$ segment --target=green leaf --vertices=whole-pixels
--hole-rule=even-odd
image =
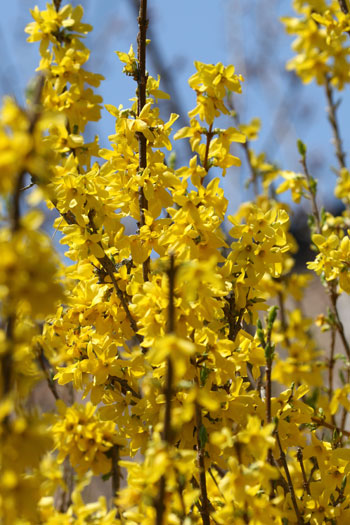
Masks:
[[[176,166],[176,162],[177,158],[176,154],[174,151],[170,153],[168,160],[168,164],[170,168],[170,169],[175,170]]]
[[[271,306],[268,311],[268,317],[267,317],[269,328],[271,327],[272,329],[272,326],[276,319],[277,315],[278,308],[275,304],[275,306]]]
[[[347,482],[347,475],[345,475],[342,481],[341,488],[342,493],[345,489]]]
[[[211,371],[211,370],[204,365],[205,366],[200,369],[200,376],[201,386],[204,386],[209,375]]]
[[[274,356],[274,352],[275,348],[274,344],[267,344],[265,347],[264,351],[266,360],[269,361],[271,361],[272,360]]]
[[[299,153],[302,157],[305,157],[307,149],[305,144],[299,139],[297,141],[297,145]]]
[[[204,448],[206,443],[208,442],[208,435],[205,426],[202,424],[199,430],[198,435],[201,449],[202,448]]]
[[[314,195],[316,195],[317,189],[317,180],[310,176],[309,182],[310,192]]]

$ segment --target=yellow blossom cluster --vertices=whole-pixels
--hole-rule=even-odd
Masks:
[[[339,292],[350,293],[348,209],[339,218],[318,209],[316,182],[308,171],[306,147],[298,141],[303,173],[280,169],[250,147],[260,130],[260,120],[221,129],[220,116],[234,117],[229,97],[241,95],[243,78],[231,65],[197,63],[189,83],[196,95],[196,107],[189,112],[189,125],[172,135],[176,114],[163,121],[157,101],[169,97],[146,69],[146,3],[140,0],[138,51],[116,52],[125,73],[138,87],[129,107],[106,104],[116,123],[107,148],[100,148],[98,138],[88,144],[83,134],[88,123],[100,119],[102,99],[94,90],[103,78],[84,69],[90,55],[82,39],[92,28],[83,21],[83,9],[54,0],[43,11],[36,7],[26,31],[30,41],[39,43],[41,77],[26,110],[7,97],[0,116],[1,216],[0,247],[0,522],[6,525],[88,525],[189,525],[234,524],[275,525],[346,523],[350,515],[349,453],[346,419],[350,406],[349,345],[337,306]],[[289,65],[306,81],[315,80],[340,89],[349,79],[347,35],[349,18],[335,1],[298,0],[293,3],[301,18],[284,19],[289,33],[297,34],[296,57]],[[331,334],[330,353],[320,348],[313,335],[313,320],[303,312],[302,297],[311,280],[310,274],[294,273],[292,254],[298,250],[290,231],[289,207],[277,199],[288,189],[297,205],[305,196],[312,205],[312,242],[318,254],[307,266],[321,276],[331,301],[327,315],[320,315],[316,323]],[[242,164],[235,150],[239,144],[246,150],[256,200],[244,203],[226,220],[227,203],[220,178]],[[54,229],[59,231],[72,265],[61,267],[47,237],[41,232],[41,214],[32,206],[44,197],[49,210],[55,210]],[[43,379],[57,401],[54,408],[41,416],[30,398],[39,379]],[[185,165],[177,167],[166,157],[174,148],[173,139],[188,139],[193,155]],[[349,176],[338,139],[336,153],[341,164],[335,194],[348,205]],[[111,503],[94,486],[93,475],[112,485]],[[24,212],[23,198],[28,173],[36,187],[27,200],[31,210]],[[345,354],[335,354],[335,339],[341,340]],[[275,190],[272,185],[279,174],[284,180]],[[335,367],[340,371],[341,384],[335,384]],[[88,504],[84,488],[94,491]]]
[[[42,188],[48,181],[51,163],[55,161],[55,156],[51,151],[46,141],[49,123],[55,121],[56,116],[40,110],[39,105],[42,83],[40,79],[32,98],[26,108],[19,107],[14,100],[5,97],[0,118],[0,161],[2,169],[0,187],[1,217],[0,248],[1,252],[0,275],[0,492],[0,521],[6,525],[23,519],[38,522],[38,503],[42,495],[42,482],[41,463],[45,453],[52,449],[52,437],[48,431],[49,421],[27,407],[27,397],[40,377],[38,358],[40,351],[36,345],[35,338],[39,332],[39,326],[64,298],[59,276],[58,259],[53,252],[50,240],[40,229],[43,219],[42,214],[28,202],[26,213],[23,212],[24,204],[21,198],[27,174]]]
[[[56,446],[59,450],[57,460],[60,464],[68,454],[71,463],[75,468],[78,475],[82,475],[91,469],[95,475],[101,474],[105,474],[111,471],[111,467],[112,459],[107,457],[106,452],[110,451],[114,445],[121,446],[123,441],[117,437],[115,426],[112,421],[99,421],[94,414],[96,408],[89,402],[84,406],[75,406],[67,407],[62,401],[58,402],[59,417],[52,428]]]
[[[339,89],[343,89],[345,84],[349,82],[349,56],[350,50],[346,33],[350,26],[350,15],[342,12],[340,4],[337,0],[328,1],[324,0],[317,1],[311,0],[295,0],[293,5],[300,18],[283,16],[282,20],[286,27],[287,33],[297,35],[292,48],[297,54],[287,63],[287,69],[294,70],[303,81],[308,83],[315,79],[318,84],[324,84],[328,81]]]
[[[348,234],[341,239],[333,233],[327,237],[320,234],[313,234],[312,239],[319,251],[319,252],[314,262],[308,263],[308,267],[314,270],[317,274],[323,273],[326,280],[331,281],[339,278],[339,283],[340,289],[349,293],[350,289],[349,259],[350,241]]]

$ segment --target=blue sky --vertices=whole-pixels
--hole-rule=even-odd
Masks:
[[[257,115],[262,121],[261,139],[256,144],[257,152],[267,147],[270,160],[279,163],[283,169],[299,170],[296,140],[300,138],[307,143],[310,154],[310,163],[316,176],[321,178],[321,197],[329,199],[332,176],[330,166],[335,164],[331,142],[331,133],[324,111],[326,103],[322,88],[315,86],[302,86],[299,81],[293,82],[293,76],[285,71],[284,62],[293,55],[290,47],[292,39],[285,33],[278,17],[292,12],[291,1],[260,0],[149,0],[149,15],[153,41],[172,76],[172,82],[185,113],[194,106],[195,98],[186,81],[194,71],[193,61],[233,63],[237,71],[244,74],[243,94],[236,101],[243,122]],[[87,68],[103,74],[107,77],[100,90],[105,103],[128,106],[128,99],[135,93],[134,81],[121,73],[122,67],[114,51],[119,50],[128,51],[131,42],[136,47],[137,24],[132,7],[132,0],[83,0],[86,21],[95,27],[86,42],[91,51],[91,58]],[[0,65],[0,94],[11,92],[22,102],[25,87],[32,76],[39,59],[37,46],[26,42],[24,27],[31,19],[29,11],[35,4],[44,9],[45,1],[13,0],[5,4],[0,24],[0,43],[3,59]],[[245,166],[231,169],[223,183],[230,202],[229,212],[233,213],[241,200],[250,197],[244,188]],[[104,110],[102,122],[91,127],[90,134],[98,133],[104,146],[107,142],[106,137],[113,132],[113,118]],[[345,89],[340,114],[341,129],[347,149],[349,145],[349,93]],[[149,60],[148,66],[152,76],[157,74]]]

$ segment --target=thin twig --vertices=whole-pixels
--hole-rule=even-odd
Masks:
[[[135,320],[132,316],[130,312],[128,304],[122,291],[119,287],[118,283],[114,275],[115,267],[113,263],[109,257],[105,254],[103,258],[97,258],[103,267],[110,278],[119,299],[128,319],[138,341],[142,344],[143,338],[141,335],[137,333],[138,329],[137,324]]]
[[[115,444],[112,448],[112,471],[111,469],[112,477],[112,490],[114,499],[119,492],[120,488],[120,481],[121,475],[119,462],[120,458],[119,451],[119,446]],[[117,518],[120,518],[120,512],[117,504],[115,504],[117,511]]]
[[[128,390],[132,395],[132,396],[138,399],[142,398],[141,394],[135,391],[128,383],[126,379],[121,378],[113,376],[110,376],[110,379],[111,383],[115,382],[120,384],[122,388],[122,393],[124,393]]]
[[[63,513],[67,512],[68,508],[72,505],[72,495],[74,488],[74,480],[75,474],[74,470],[69,461],[68,456],[63,463],[63,479],[66,485],[66,489],[61,489],[59,493],[58,498],[57,506],[59,511]]]
[[[343,407],[341,420],[340,427],[341,430],[339,431],[343,434],[344,434],[344,430],[345,428],[348,412],[347,408]],[[349,384],[350,380],[350,370],[348,366],[347,371],[346,384]]]
[[[172,394],[173,372],[173,366],[172,359],[168,356],[167,365],[167,378],[165,392],[165,417],[163,434],[163,438],[166,443],[171,443],[171,400]],[[168,316],[168,333],[175,333],[175,312],[174,297],[175,277],[176,271],[174,254],[170,254],[170,266],[168,271],[169,291]]]
[[[165,410],[164,423],[162,437],[168,447],[172,441],[171,416],[171,406],[173,386],[173,375],[174,373],[172,360],[170,356],[167,359],[167,370],[166,383],[164,392],[165,398]],[[168,317],[168,333],[175,333],[175,308],[174,297],[175,279],[176,271],[174,254],[170,254],[170,264],[168,272],[169,290]],[[156,525],[163,525],[163,521],[165,509],[165,500],[166,476],[164,475],[160,478],[159,487],[158,499],[155,506],[156,508]]]
[[[152,27],[147,27],[147,33],[148,37],[152,43],[147,47],[147,55],[152,61],[154,69],[160,75],[161,81],[165,91],[170,94],[170,100],[164,100],[164,104],[166,104],[169,112],[179,115],[178,124],[182,127],[188,126],[188,120],[184,115],[186,114],[182,107],[182,103],[175,85],[174,76],[178,73],[174,68],[170,68],[163,55],[161,46],[157,43],[157,39]],[[133,9],[135,14],[137,15],[139,11],[139,0],[134,0],[129,4]],[[188,141],[184,141],[184,143],[188,149],[188,154],[190,155],[192,151]]]
[[[291,498],[293,506],[297,519],[298,525],[303,525],[304,521],[300,513],[298,506],[295,492],[288,465],[285,454],[282,448],[278,432],[276,428],[275,433],[276,440],[280,453],[280,461],[283,467],[287,480],[288,488]]]
[[[181,478],[181,474],[176,470],[177,478],[177,490],[179,497],[181,505],[181,514],[180,516],[181,522],[182,525],[186,516],[186,508],[183,491],[184,493],[184,484]]]
[[[33,182],[29,184],[21,188],[20,187],[20,192],[22,192],[32,188],[34,185],[35,187],[35,182],[34,184]]]
[[[148,23],[147,16],[147,0],[140,0],[140,5],[138,21],[139,31],[137,39],[138,49],[138,70],[137,79],[138,89],[137,93],[138,111],[138,117],[146,103],[146,88],[147,84],[146,61],[146,36]],[[147,166],[147,139],[140,131],[138,134],[139,152],[139,171],[142,172]],[[140,227],[145,226],[145,212],[148,208],[148,203],[144,193],[144,189],[140,185],[139,192]],[[149,256],[143,264],[143,280],[147,282],[150,268],[150,258]]]
[[[279,307],[281,325],[285,343],[287,348],[291,347],[290,346],[290,341],[288,336],[287,335],[287,331],[288,327],[286,313],[285,308],[285,304],[283,294],[280,290],[277,294],[278,305]],[[281,281],[281,277],[279,280]]]
[[[347,5],[346,0],[338,0],[338,2],[342,11],[344,14],[348,14],[349,12],[348,6]]]
[[[348,413],[348,410],[344,407],[343,407],[341,420],[340,431],[343,435],[344,433],[344,431],[347,417]]]
[[[272,391],[271,387],[272,387],[271,383],[272,361],[272,357],[266,359],[266,366],[265,370],[266,376],[266,419],[268,424],[271,423],[271,399]]]
[[[339,334],[348,359],[350,360],[350,347],[345,335],[344,327],[339,315],[337,304],[338,295],[333,284],[330,281],[328,287],[332,306],[334,317],[335,315],[336,327]]]
[[[60,10],[61,0],[53,0],[53,2],[57,13]]]
[[[10,393],[12,382],[12,367],[13,363],[12,352],[12,347],[14,346],[13,335],[14,337],[14,332],[15,316],[12,314],[7,317],[6,332],[6,338],[8,343],[8,347],[6,351],[2,356],[1,360],[2,382],[2,386],[1,399],[3,399]]]
[[[38,360],[42,370],[44,374],[49,388],[55,399],[56,400],[60,399],[60,397],[57,391],[55,383],[52,378],[49,371],[48,370],[45,363],[44,351],[40,344],[39,346],[38,344]]]
[[[340,136],[340,132],[339,125],[336,112],[337,112],[337,105],[334,101],[333,94],[333,90],[331,85],[329,76],[327,74],[325,80],[325,88],[328,105],[327,109],[328,115],[328,119],[331,125],[333,131],[334,143],[336,152],[336,156],[338,160],[340,168],[346,168],[345,159],[345,153],[343,149],[342,140]]]
[[[330,402],[331,400],[333,395],[334,385],[333,387],[334,377],[334,367],[335,363],[334,354],[335,350],[336,334],[336,330],[332,328],[331,333],[331,338],[330,357],[328,363],[328,396]]]
[[[122,291],[119,287],[118,283],[114,275],[115,270],[115,266],[112,260],[111,260],[106,253],[103,257],[97,258],[100,263],[111,280],[118,297],[129,321],[132,328],[139,343],[142,343],[143,339],[141,335],[137,333],[138,329],[137,324],[135,320],[132,316],[130,312],[128,304]],[[68,224],[73,225],[77,225],[76,219],[73,213],[69,210],[65,213],[61,213],[57,208],[55,203],[53,203],[58,211]],[[99,245],[104,252],[104,249],[101,242],[98,242]]]
[[[299,463],[301,470],[303,479],[304,489],[308,495],[311,495],[310,489],[309,482],[307,479],[305,470],[303,462],[303,457],[302,450],[299,446],[297,453],[297,459]]]
[[[197,441],[197,459],[199,474],[199,483],[201,498],[200,497],[201,503],[200,513],[202,519],[203,525],[210,525],[210,519],[209,502],[208,498],[206,481],[205,460],[205,450],[203,446],[201,441],[200,434],[202,426],[202,411],[200,406],[197,402],[195,405],[195,410]]]
[[[16,316],[15,312],[10,312],[7,319],[6,326],[6,332],[7,348],[1,357],[2,381],[3,388],[2,397],[7,396],[11,389],[13,370],[12,370],[15,339],[14,331],[15,331]],[[21,191],[23,184],[23,180],[26,172],[23,169],[18,175],[16,180],[13,193],[11,199],[9,218],[11,223],[11,232],[13,237],[20,228],[20,219],[21,213],[20,209]],[[35,126],[40,116],[41,110],[40,105],[40,101],[45,78],[43,75],[40,75],[37,80],[33,97],[31,103],[31,107],[27,110],[28,120],[28,134],[33,134]]]
[[[311,420],[312,422],[321,427],[327,428],[333,431],[337,431],[340,435],[340,433],[349,437],[350,437],[350,431],[347,431],[333,424],[327,422],[322,419],[312,415]]]
[[[322,235],[322,231],[321,220],[320,215],[316,198],[316,191],[313,185],[313,180],[308,169],[307,161],[306,158],[306,154],[301,156],[301,161],[306,179],[311,200],[312,209],[312,213],[315,219],[318,233]]]
[[[350,360],[350,347],[345,335],[344,327],[339,315],[337,304],[338,295],[335,289],[335,283],[327,280],[327,287],[330,299],[332,310],[334,316],[335,322],[335,326],[338,332],[342,342],[344,349],[349,360]],[[312,212],[316,222],[317,232],[322,235],[322,228],[320,215],[316,199],[316,191],[312,184],[312,178],[309,172],[306,160],[306,154],[302,155],[301,162],[303,166],[304,172],[306,178],[311,199],[312,207]]]
[[[32,107],[28,111],[29,122],[28,125],[28,134],[32,134],[34,130],[36,124],[40,116],[41,110],[40,105],[40,101],[45,79],[44,75],[40,75],[37,79],[34,93],[32,101]],[[21,190],[23,186],[23,180],[26,173],[23,169],[18,175],[14,189],[14,192],[12,197],[11,212],[12,231],[14,232],[18,230],[20,226],[20,198]]]
[[[206,143],[205,154],[203,164],[203,166],[206,172],[208,172],[209,168],[208,160],[209,154],[209,150],[211,141],[214,135],[213,130],[212,132],[213,124],[210,124],[208,131],[206,133]]]
[[[349,9],[346,0],[338,0],[339,5],[341,9],[344,14],[349,14]],[[348,35],[350,36],[350,30],[347,30]]]
[[[168,333],[175,333],[175,301],[174,303],[175,295],[175,278],[177,270],[175,266],[175,257],[173,253],[171,253],[170,258],[170,264],[168,272],[169,292],[168,315]]]

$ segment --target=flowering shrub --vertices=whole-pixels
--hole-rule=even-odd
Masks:
[[[140,0],[138,51],[117,52],[125,73],[134,79],[137,89],[130,108],[105,105],[115,120],[115,133],[109,137],[110,148],[101,149],[97,138],[86,144],[85,125],[100,118],[102,98],[94,91],[104,78],[85,69],[90,54],[82,39],[92,28],[83,21],[83,9],[55,0],[43,11],[34,8],[27,41],[40,43],[39,80],[24,110],[8,97],[3,101],[0,124],[1,205],[0,258],[0,523],[9,524],[173,524],[336,524],[350,521],[350,496],[347,415],[350,408],[350,347],[338,309],[338,296],[350,292],[349,202],[350,177],[340,136],[334,93],[349,84],[350,18],[348,1],[294,0],[297,17],[283,19],[287,31],[296,36],[293,47],[297,54],[288,64],[305,83],[314,80],[325,87],[338,167],[335,195],[344,202],[345,210],[338,218],[318,209],[317,182],[308,169],[306,145],[298,141],[302,172],[278,169],[252,150],[251,143],[259,133],[259,120],[222,129],[217,119],[222,115],[235,116],[227,96],[241,96],[243,79],[232,65],[195,63],[195,71],[189,82],[197,97],[195,108],[189,112],[189,125],[172,136],[172,126],[178,116],[172,113],[166,123],[159,116],[158,100],[169,97],[146,71],[147,1]],[[315,323],[330,334],[330,348],[320,349],[311,331],[314,320],[301,311],[301,298],[311,279],[310,273],[293,273],[294,240],[290,232],[289,208],[279,196],[290,189],[294,203],[308,198],[311,204],[310,225],[315,258],[306,265],[320,277],[329,299],[329,309]],[[229,218],[230,231],[223,229],[227,205],[219,175],[240,164],[240,158],[231,152],[235,142],[245,149],[256,194],[254,202],[245,203]],[[61,265],[41,227],[42,216],[37,206],[42,199],[57,214],[52,227],[61,232],[70,266]],[[28,400],[37,383],[44,378],[56,400],[57,411],[43,413]],[[93,474],[112,484],[112,504],[99,494],[94,503],[84,501],[83,489],[91,483]],[[187,164],[176,169],[166,156],[175,146],[173,140],[188,140],[193,154]],[[26,208],[22,203],[26,173],[32,181]],[[126,217],[138,225],[132,235],[125,232]],[[343,352],[335,354],[335,340],[339,339]]]

